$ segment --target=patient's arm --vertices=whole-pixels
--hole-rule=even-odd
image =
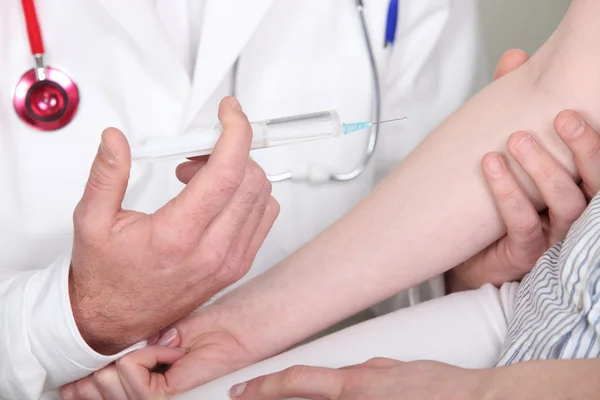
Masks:
[[[271,355],[354,313],[428,278],[441,273],[462,262],[500,237],[505,230],[481,174],[480,161],[485,153],[492,151],[505,152],[505,144],[510,134],[519,130],[527,130],[576,177],[576,171],[569,153],[554,132],[553,119],[564,108],[576,109],[598,128],[594,114],[600,107],[600,38],[600,3],[596,0],[574,0],[568,14],[555,34],[523,67],[487,87],[439,127],[364,201],[336,224],[270,271],[224,297],[204,311],[218,318],[219,324],[231,332],[257,359]],[[543,205],[532,184],[525,179],[521,170],[515,171],[541,210]]]

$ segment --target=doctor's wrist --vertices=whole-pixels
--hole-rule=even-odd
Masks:
[[[102,295],[92,296],[89,292],[80,287],[73,277],[72,271],[69,275],[69,294],[73,316],[79,333],[89,347],[101,355],[108,356],[114,355],[151,336],[153,332],[143,330],[123,323],[128,320],[127,316],[115,310],[109,310],[104,306],[107,304]]]

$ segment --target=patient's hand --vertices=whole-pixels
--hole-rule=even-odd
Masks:
[[[91,398],[133,400],[164,400],[175,394],[182,393],[251,364],[257,358],[251,355],[234,335],[219,326],[219,316],[211,312],[208,306],[200,310],[175,324],[156,344],[131,353],[90,376],[63,387],[60,392],[62,400],[86,400]],[[167,372],[153,371],[158,364],[171,365]]]
[[[448,273],[447,280],[449,292],[477,288],[486,283],[501,284],[509,281],[520,280],[535,264],[545,251],[565,237],[572,224],[585,210],[587,202],[600,191],[600,137],[580,115],[572,111],[564,111],[555,119],[555,130],[572,153],[583,183],[578,187],[567,172],[543,148],[524,132],[515,133],[509,140],[507,149],[536,185],[549,208],[545,213],[539,214],[512,174],[505,159],[500,154],[492,153],[485,155],[482,164],[484,175],[496,202],[499,211],[507,227],[507,235],[477,255]]]
[[[161,339],[157,337],[154,343],[143,349],[131,353],[92,375],[77,382],[62,387],[60,391],[61,400],[111,399],[134,400],[154,400],[165,399],[169,392],[169,383],[165,375],[153,371],[158,365],[171,365],[187,354],[188,350],[178,347],[182,341],[176,329],[170,329]]]
[[[490,378],[491,370],[467,370],[436,362],[421,361],[406,363],[389,359],[373,359],[365,363],[338,369],[333,369],[304,366],[296,366],[280,372],[260,377],[245,383],[241,383],[231,388],[230,397],[234,400],[274,400],[294,398],[317,400],[355,400],[359,399],[382,400],[411,399],[415,400],[430,399],[448,400],[455,399],[465,400],[487,398],[486,393],[482,390],[485,384]]]

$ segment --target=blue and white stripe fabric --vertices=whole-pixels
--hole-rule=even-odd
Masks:
[[[502,366],[532,360],[598,358],[600,354],[600,194],[595,197],[579,220],[572,226],[566,239],[549,250],[537,263],[534,269],[523,280],[519,288],[503,351],[497,365]]]

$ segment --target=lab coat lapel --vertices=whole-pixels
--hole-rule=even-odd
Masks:
[[[154,10],[151,2],[147,0],[95,0],[101,4],[125,33],[126,39],[132,41],[132,45],[141,50],[143,61],[148,69],[156,72],[158,83],[164,83],[168,90],[183,98],[188,94],[191,85],[190,78],[181,59],[177,55],[172,46],[170,46]]]
[[[234,64],[236,60],[269,9],[275,0],[206,0],[205,11],[202,21],[203,28],[195,67],[193,88],[187,114],[187,123],[190,123],[205,103],[212,95]]]

